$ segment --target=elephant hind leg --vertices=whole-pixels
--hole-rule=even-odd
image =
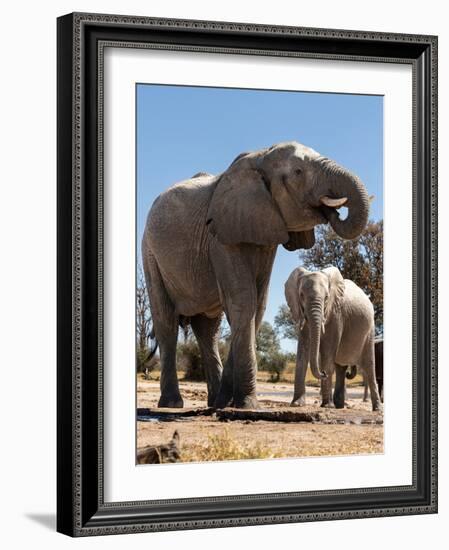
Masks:
[[[218,332],[221,320],[221,316],[211,319],[203,315],[197,315],[191,318],[191,325],[199,346],[207,383],[208,393],[207,402],[208,406],[213,406],[217,397],[220,386],[223,370],[218,347]]]
[[[363,377],[364,391],[363,402],[367,402],[368,398],[369,390],[368,380],[367,380],[366,376]]]
[[[232,347],[229,351],[223,370],[220,387],[215,401],[214,406],[218,409],[228,407],[233,405],[233,390],[234,386],[233,379],[233,370]]]
[[[159,345],[161,370],[160,381],[161,395],[157,407],[183,408],[183,401],[180,393],[176,367],[176,351],[179,319],[173,304],[168,295],[154,256],[149,255],[144,258],[144,267],[155,335]]]
[[[375,376],[375,366],[374,343],[374,337],[369,337],[366,342],[364,347],[361,367],[362,367],[370,392],[373,412],[381,408],[381,402]]]

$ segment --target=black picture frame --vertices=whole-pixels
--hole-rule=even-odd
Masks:
[[[58,395],[57,530],[70,536],[79,536],[293,522],[431,513],[437,512],[437,128],[437,36],[428,36],[171,19],[76,13],[57,18],[58,39],[57,76],[58,86],[58,163],[57,168],[58,190],[58,281],[57,288],[58,310]],[[154,501],[105,503],[103,497],[102,458],[103,393],[102,380],[102,133],[101,107],[102,95],[102,44],[106,42],[124,46],[158,44],[168,49],[221,51],[226,55],[245,53],[253,55],[291,55],[314,58],[403,63],[413,65],[413,225],[414,239],[413,262],[413,482],[411,486],[273,494],[247,495]]]

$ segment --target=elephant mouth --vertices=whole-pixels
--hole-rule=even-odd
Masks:
[[[314,224],[310,227],[304,227],[304,224],[300,224],[293,226],[288,226],[287,229],[289,233],[289,237],[291,238],[292,233],[306,232],[312,230],[315,225],[324,224],[329,223],[331,219],[339,218],[338,208],[331,207],[323,205],[311,207],[314,213]],[[288,242],[284,245],[287,249]]]
[[[300,249],[308,249],[312,248],[315,243],[314,229],[303,231],[289,231],[289,240],[285,243],[283,245],[284,248],[289,251],[294,251]]]
[[[316,207],[324,221],[323,222],[323,223],[327,223],[336,216],[339,218],[339,211],[338,213],[339,208],[337,207],[331,207],[323,205],[318,206],[320,207]]]

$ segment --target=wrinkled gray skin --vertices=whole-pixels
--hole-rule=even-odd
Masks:
[[[308,364],[310,364],[312,372],[322,382],[322,406],[332,406],[332,375],[336,372],[336,380],[333,401],[337,408],[343,408],[345,399],[345,378],[347,365],[352,365],[360,368],[368,382],[370,388],[373,411],[380,409],[380,400],[375,377],[374,337],[374,311],[372,303],[363,291],[350,280],[342,278],[340,271],[333,266],[320,271],[311,272],[303,268],[298,268],[293,271],[285,285],[285,296],[298,330],[298,347],[294,394],[292,405],[297,406],[305,405],[305,378]]]
[[[189,319],[199,345],[207,378],[208,404],[218,407],[233,406],[241,408],[257,408],[255,338],[264,312],[269,281],[277,246],[282,243],[289,251],[314,246],[314,225],[329,222],[340,236],[347,239],[357,237],[366,225],[369,209],[369,199],[365,188],[357,177],[311,149],[295,142],[287,142],[259,151],[239,155],[224,173],[217,176],[202,174],[173,186],[159,196],[150,210],[142,243],[142,255],[155,332],[160,347],[161,367],[161,407],[183,407],[176,371],[176,346],[179,323]],[[217,334],[223,310],[231,327],[230,352],[223,370],[217,348]],[[343,204],[349,209],[346,220],[340,220],[337,210]]]

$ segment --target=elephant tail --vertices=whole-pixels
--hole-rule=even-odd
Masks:
[[[152,346],[150,348],[148,359],[149,360],[154,356],[159,346],[159,344],[155,336],[154,329],[155,328],[152,328],[150,334],[150,341],[152,342]]]
[[[151,360],[155,354],[159,346],[158,340],[155,335],[154,326],[150,330],[149,338],[151,345],[143,361],[145,363]],[[180,316],[179,324],[182,329],[184,333],[185,338],[187,338],[190,324],[190,317]]]
[[[184,338],[186,341],[189,335],[190,323],[190,317],[185,317],[187,316],[180,315],[179,318],[179,325],[183,332]]]
[[[150,332],[149,337],[151,344],[146,355],[143,360],[144,364],[152,359],[155,354],[157,350],[159,345],[157,340],[155,336],[154,327],[152,327]]]
[[[346,372],[346,379],[350,380],[355,378],[355,377],[357,373],[357,367],[356,365],[352,365],[350,368],[350,370]]]

